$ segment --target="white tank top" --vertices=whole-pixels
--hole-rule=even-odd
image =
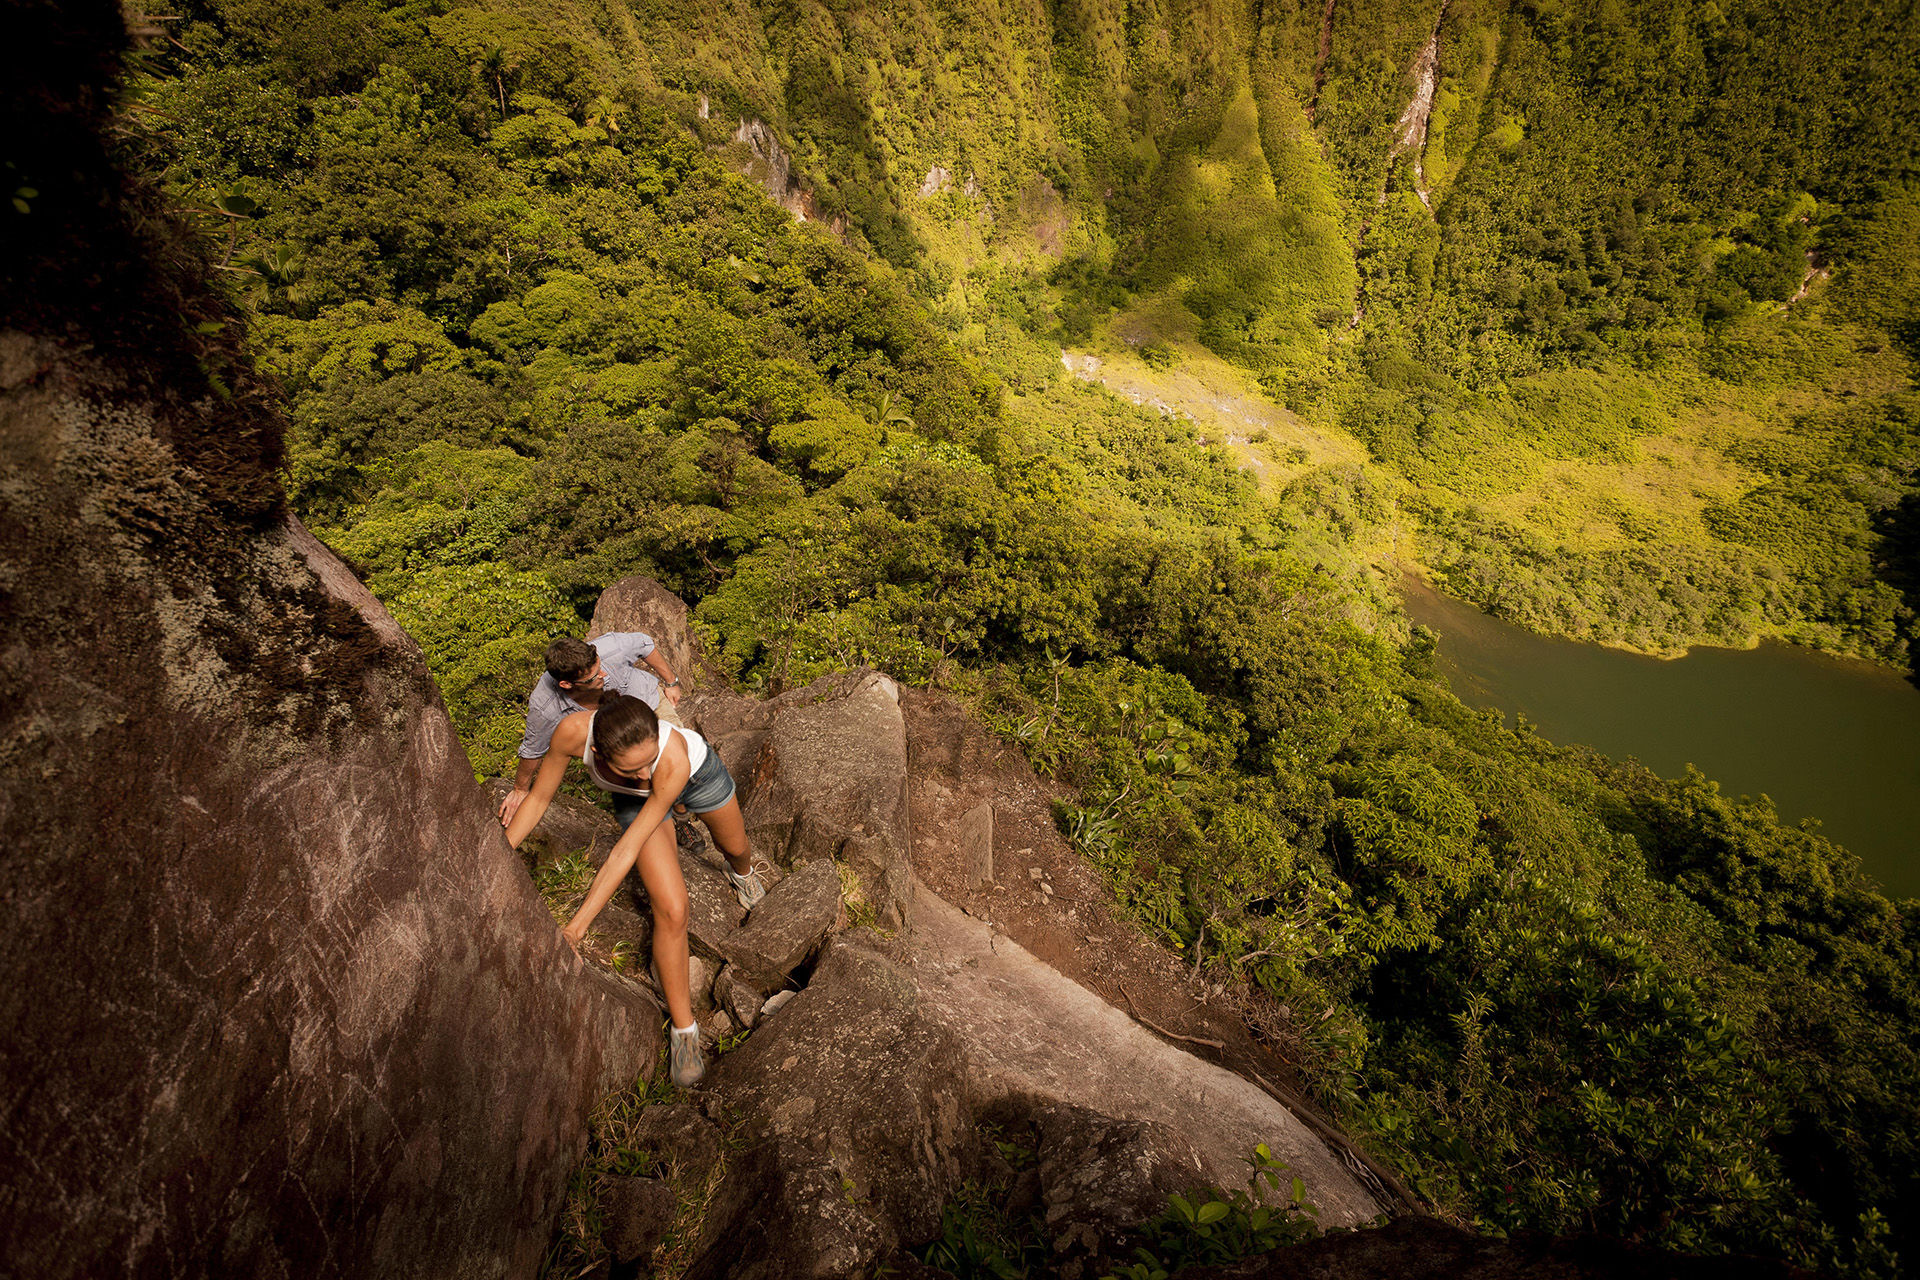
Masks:
[[[593,749],[593,716],[590,714],[583,757],[591,780],[602,789],[612,793],[646,797],[652,793],[650,788],[636,786],[610,770],[604,770]],[[689,765],[689,780],[705,762],[709,748],[703,737],[696,732],[677,727],[662,719],[659,723],[659,748],[651,768],[656,771],[672,736],[677,734],[685,738]]]

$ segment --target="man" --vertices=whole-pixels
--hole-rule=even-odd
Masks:
[[[681,696],[680,679],[660,656],[653,638],[643,632],[609,633],[588,642],[565,636],[554,641],[546,652],[547,669],[530,695],[525,735],[518,749],[519,761],[512,792],[502,801],[498,819],[506,826],[529,793],[541,762],[549,749],[555,729],[566,716],[576,711],[596,709],[607,691],[638,697],[670,723],[681,724],[676,708]]]

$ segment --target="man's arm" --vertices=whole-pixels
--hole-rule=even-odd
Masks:
[[[644,662],[658,677],[663,695],[667,697],[673,705],[677,706],[681,698],[682,691],[679,687],[680,681],[662,657],[657,647],[644,656]]]
[[[537,776],[542,760],[549,754],[554,735],[567,713],[554,708],[552,699],[544,697],[542,691],[549,678],[544,674],[529,698],[525,730],[518,748],[518,762],[512,790],[503,800],[497,815],[503,825],[510,825],[516,812],[527,796]]]

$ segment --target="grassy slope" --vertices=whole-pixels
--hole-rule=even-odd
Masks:
[[[1916,450],[1904,431],[1882,464],[1836,489],[1813,478],[1856,461],[1807,423],[1898,399],[1912,370],[1887,333],[1911,322],[1915,289],[1896,249],[1913,238],[1911,200],[1897,195],[1868,221],[1873,169],[1841,154],[1866,125],[1820,127],[1817,112],[1847,85],[1784,89],[1771,77],[1807,76],[1805,41],[1768,55],[1782,17],[1730,53],[1728,33],[1670,5],[1587,12],[1475,1],[1448,5],[1425,167],[1434,213],[1412,196],[1411,157],[1391,158],[1394,124],[1412,89],[1406,72],[1439,12],[1431,3],[1342,7],[1315,101],[1318,6],[1191,5],[1150,13],[1112,5],[858,8],[730,5],[696,15],[598,9],[596,38],[662,87],[710,97],[716,121],[755,114],[775,125],[826,213],[846,213],[855,236],[915,277],[957,338],[989,356],[1008,351],[1007,323],[1104,355],[1156,345],[1162,358],[1201,346],[1250,371],[1326,440],[1346,434],[1404,481],[1416,545],[1402,548],[1461,594],[1534,627],[1656,651],[1777,636],[1898,660],[1909,623],[1892,591],[1872,586],[1873,509],[1899,490]],[[1844,198],[1798,204],[1827,254],[1844,252],[1840,220],[1865,224],[1851,265],[1782,315],[1777,301],[1728,298],[1712,264],[1758,236],[1769,204],[1803,183]],[[1847,555],[1829,555],[1817,539],[1758,541],[1711,517],[1765,486],[1795,502],[1841,505]],[[1030,288],[1017,322],[993,298],[1008,279]],[[1779,102],[1784,140],[1764,131],[1760,108],[1795,91],[1809,103]],[[1580,605],[1597,584],[1628,601],[1614,615]],[[1840,44],[1872,48],[1885,33],[1844,23]],[[937,167],[951,176],[924,198],[921,186]]]

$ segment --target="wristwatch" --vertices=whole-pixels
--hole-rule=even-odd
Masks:
[[[672,680],[667,682],[662,686],[665,688],[671,688],[679,686],[681,682],[680,677],[676,677]]]

